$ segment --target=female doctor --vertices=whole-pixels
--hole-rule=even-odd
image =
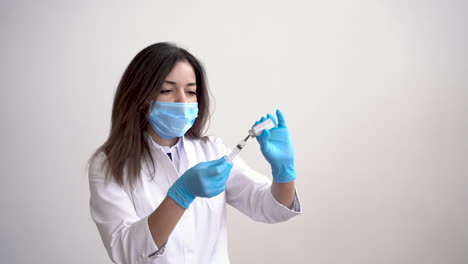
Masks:
[[[209,113],[209,96],[203,67],[195,57],[185,50],[169,43],[157,43],[142,50],[129,64],[118,86],[113,104],[111,126],[109,137],[93,156],[89,165],[90,209],[92,218],[96,224],[105,247],[112,261],[116,263],[229,263],[226,230],[226,202],[255,221],[270,223],[285,221],[301,212],[295,189],[296,172],[294,166],[293,148],[283,114],[277,110],[277,126],[257,137],[262,153],[271,166],[273,181],[251,169],[239,157],[231,164],[224,158],[230,151],[218,138],[202,136]]]

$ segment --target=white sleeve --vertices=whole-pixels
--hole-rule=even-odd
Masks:
[[[136,214],[133,203],[125,190],[113,180],[106,181],[102,164],[105,157],[101,152],[91,163],[88,171],[90,190],[90,207],[91,215],[98,229],[105,247],[111,259],[115,263],[148,263],[150,260],[159,256],[158,254],[152,254],[159,250],[154,242],[148,226],[148,217],[140,218]]]
[[[302,213],[298,197],[296,193],[292,210],[279,203],[272,194],[271,189],[271,180],[265,176],[252,169],[238,156],[233,162],[233,167],[226,185],[226,195],[227,203],[234,207],[255,221],[270,223],[282,222]],[[222,153],[229,153],[230,150],[225,147],[218,139],[216,142]]]

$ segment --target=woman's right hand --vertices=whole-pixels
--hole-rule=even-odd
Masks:
[[[168,196],[170,197],[181,206],[187,209],[196,196],[197,197],[211,198],[219,194],[225,190],[225,184],[229,176],[232,164],[226,161],[225,157],[219,158],[221,159],[205,162],[201,162],[188,170],[172,185],[168,191]]]

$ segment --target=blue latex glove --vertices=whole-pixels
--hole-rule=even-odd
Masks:
[[[266,118],[262,116],[261,120],[257,121],[254,125],[256,125],[264,121],[268,118],[272,119],[275,124],[275,127],[269,130],[264,130],[262,134],[256,137],[261,147],[262,153],[270,164],[272,169],[273,180],[279,183],[284,183],[292,181],[296,179],[296,173],[294,163],[294,152],[293,147],[287,126],[283,115],[280,110],[276,110],[276,114],[278,118],[278,123],[276,119],[269,113]]]
[[[203,197],[210,198],[215,196],[224,191],[226,182],[229,176],[232,165],[225,160],[225,156],[220,159],[206,162],[201,162],[188,170],[178,178],[176,182],[169,188],[168,195],[176,202],[183,207],[188,208],[189,206],[196,197]]]

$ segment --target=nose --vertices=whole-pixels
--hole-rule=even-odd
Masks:
[[[187,103],[189,101],[187,101],[188,99],[186,95],[184,90],[182,89],[178,89],[175,100],[175,102],[183,103]]]

